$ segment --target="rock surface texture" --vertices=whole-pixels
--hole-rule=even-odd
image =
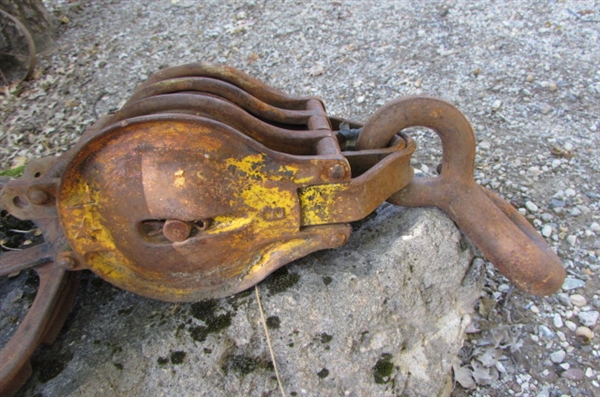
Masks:
[[[266,321],[284,388],[288,396],[445,396],[450,394],[452,363],[461,347],[474,305],[481,292],[482,269],[451,221],[437,209],[404,209],[384,204],[378,214],[360,225],[345,247],[312,255],[281,269],[259,285]],[[226,299],[179,305],[155,302],[118,290],[94,277],[86,277],[76,308],[64,332],[52,347],[44,349],[36,358],[35,373],[22,392],[22,396],[93,396],[116,395],[139,396],[262,396],[279,394],[254,289]]]

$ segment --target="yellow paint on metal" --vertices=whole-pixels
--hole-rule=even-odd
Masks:
[[[264,154],[257,154],[247,156],[240,160],[234,159],[227,159],[225,162],[226,168],[232,166],[243,173],[248,177],[257,180],[265,180],[267,179],[278,182],[287,180],[292,181],[297,184],[303,184],[310,183],[314,178],[314,176],[309,176],[297,178],[297,176],[301,170],[299,166],[285,165],[280,165],[277,171],[271,170],[267,176],[265,156]]]
[[[277,261],[274,255],[281,255],[281,253],[287,254],[300,248],[306,247],[307,243],[305,239],[298,238],[283,242],[280,243],[272,247],[267,247],[259,259],[254,262],[245,276],[245,278],[252,278],[257,273],[264,272],[265,264],[276,263]]]
[[[251,223],[252,219],[248,217],[242,217],[231,215],[221,215],[213,218],[213,221],[210,228],[205,231],[206,234],[219,234],[241,229],[245,227]]]
[[[127,278],[122,272],[127,266],[122,266],[118,269],[112,266],[112,261],[108,262],[87,259],[103,257],[97,253],[118,253],[114,240],[109,230],[103,225],[102,218],[98,210],[102,198],[99,192],[83,181],[69,185],[70,190],[62,196],[68,198],[61,205],[63,218],[66,222],[65,232],[75,251],[86,253],[86,264],[99,273],[116,280]],[[124,264],[128,261],[119,255],[118,262]]]
[[[174,173],[174,180],[173,185],[178,188],[183,188],[185,185],[186,178],[185,177],[185,171],[181,169],[180,169]]]
[[[263,174],[262,169],[264,165],[264,155],[259,153],[258,154],[246,156],[240,160],[235,159],[231,158],[225,161],[226,168],[233,167],[242,172],[246,174],[247,177],[254,178],[258,178],[263,179]]]
[[[296,185],[292,182],[296,169],[288,169],[281,173],[279,165],[275,168],[266,164],[272,159],[268,159],[262,154],[253,154],[239,159],[227,159],[225,164],[229,172],[240,176],[231,187],[230,208],[235,209],[235,213],[218,215],[213,218],[212,226],[205,233],[212,234],[238,231],[230,236],[232,244],[241,245],[248,245],[252,239],[251,244],[255,247],[260,247],[267,241],[281,240],[282,235],[296,232],[300,229],[299,218],[299,206]],[[248,269],[254,267],[260,268],[270,261],[270,246],[264,246],[258,254],[257,263],[252,263]],[[278,246],[279,253],[284,253],[294,248],[290,242],[280,242]],[[244,273],[244,267],[239,267],[237,272]],[[286,178],[289,183],[285,183]]]
[[[301,209],[301,215],[302,219],[301,223],[303,226],[312,225],[317,225],[333,223],[332,218],[331,209],[336,208],[335,201],[339,194],[347,189],[348,184],[328,184],[324,185],[319,185],[311,186],[300,189],[298,193]]]
[[[70,220],[65,228],[66,235],[71,242],[73,249],[77,252],[85,252],[84,258],[87,267],[103,278],[125,289],[129,289],[128,285],[138,278],[135,271],[135,265],[116,247],[115,242],[108,228],[104,226],[105,221],[101,217],[98,207],[101,203],[102,198],[100,193],[84,182],[79,181],[69,186],[70,190],[65,194],[66,200],[60,204],[64,215]],[[149,271],[145,268],[145,287],[153,296],[166,298],[175,301],[174,296],[186,297],[195,290],[192,288],[177,288],[170,285],[166,285],[159,279],[154,282]]]
[[[273,235],[280,233],[282,227],[299,227],[297,219],[289,219],[289,215],[298,207],[296,192],[276,185],[269,186],[273,182],[277,182],[286,177],[290,179],[295,174],[292,169],[287,176],[283,176],[278,172],[268,172],[263,154],[245,156],[242,160],[229,159],[225,162],[228,168],[233,167],[245,176],[237,180],[237,188],[231,190],[234,192],[230,200],[231,208],[240,208],[241,203],[243,207],[244,218],[240,219],[222,218],[216,217],[215,220],[226,221],[230,229],[252,225],[257,236],[269,238]],[[274,227],[274,222],[278,222],[277,227]]]

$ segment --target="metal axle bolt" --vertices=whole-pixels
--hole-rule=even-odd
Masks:
[[[163,233],[165,237],[169,240],[173,242],[181,242],[187,240],[191,234],[192,226],[188,223],[180,220],[176,220],[172,219],[165,222],[163,226]]]

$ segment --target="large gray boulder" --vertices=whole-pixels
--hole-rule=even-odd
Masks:
[[[452,362],[460,349],[473,307],[481,289],[481,268],[472,264],[472,253],[452,222],[437,209],[404,209],[385,204],[373,216],[359,225],[344,248],[314,254],[285,267],[268,278],[259,287],[274,353],[287,396],[446,396],[450,394]],[[227,299],[182,305],[157,302],[125,293],[88,274],[66,328],[53,346],[39,350],[33,362],[34,375],[19,394],[29,396],[39,393],[45,396],[280,396],[254,290]]]

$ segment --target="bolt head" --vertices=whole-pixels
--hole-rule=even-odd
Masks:
[[[180,242],[184,241],[188,239],[191,233],[192,227],[189,223],[180,220],[172,219],[165,222],[163,226],[163,233],[165,237],[169,240],[173,242]]]
[[[346,174],[346,169],[342,164],[336,163],[329,168],[328,173],[329,177],[335,180],[343,179]]]
[[[77,263],[74,258],[67,256],[63,256],[58,259],[58,265],[63,268],[69,270],[73,270],[77,265]]]

